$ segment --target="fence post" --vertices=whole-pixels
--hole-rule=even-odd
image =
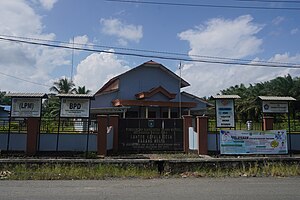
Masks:
[[[197,126],[198,140],[199,138],[198,145],[199,145],[198,150],[198,154],[205,155],[209,154],[208,153],[208,117],[206,116],[201,116],[197,117]]]
[[[27,139],[26,154],[29,155],[35,155],[37,150],[37,138],[39,134],[39,118],[28,118],[27,121]]]
[[[119,128],[118,124],[119,120],[119,116],[117,115],[111,115],[110,118],[109,122],[109,126],[112,126],[113,128],[113,153],[117,153],[118,151],[118,134],[119,134],[118,132]]]
[[[264,131],[269,130],[273,130],[273,127],[274,117],[268,116],[263,116],[263,129]]]
[[[106,156],[107,152],[107,116],[105,115],[99,115],[97,116],[98,126],[97,143],[97,154],[100,156]]]
[[[184,153],[188,153],[189,149],[189,127],[192,127],[192,116],[188,115],[184,115],[183,118],[183,149]]]

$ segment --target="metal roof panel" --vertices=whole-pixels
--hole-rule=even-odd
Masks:
[[[259,96],[258,98],[264,101],[296,101],[296,99],[292,97],[275,96],[274,96]]]
[[[20,98],[18,97],[23,98],[48,98],[48,95],[45,93],[8,93],[4,95],[7,97],[16,97]]]
[[[242,98],[238,95],[216,95],[212,97],[215,99],[238,99]]]

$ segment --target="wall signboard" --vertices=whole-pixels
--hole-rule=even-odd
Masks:
[[[288,108],[289,106],[287,101],[263,101],[262,103],[262,107],[263,113],[288,113]]]
[[[119,150],[123,152],[141,152],[164,151],[183,151],[183,120],[181,119],[125,119],[119,119]]]
[[[41,115],[41,98],[12,98],[12,102],[11,117],[40,117]]]
[[[61,98],[61,104],[60,117],[80,118],[87,118],[89,117],[90,105],[90,99],[78,98]]]
[[[234,100],[232,99],[216,99],[216,111],[217,127],[220,128],[226,128],[224,127],[230,128],[235,127],[235,121],[234,114],[235,116],[234,109]]]
[[[221,154],[288,154],[287,142],[288,144],[286,130],[279,130],[257,131],[233,130],[220,130],[220,150]]]

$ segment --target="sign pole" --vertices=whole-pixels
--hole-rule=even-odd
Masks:
[[[7,142],[7,152],[8,154],[10,141],[11,125],[11,117],[12,119],[11,113],[13,112],[10,112],[9,123],[8,131]],[[12,108],[12,101],[14,100],[11,100],[11,110]]]
[[[90,127],[91,120],[90,113],[89,114],[89,118],[87,118],[88,126],[87,134],[86,149],[86,158],[88,158],[89,145],[89,141]],[[90,99],[89,101],[89,109],[90,107]]]
[[[217,155],[219,151],[218,144],[218,138],[217,125],[217,121],[218,121],[217,117],[217,113],[216,100],[215,101],[215,114],[216,118],[215,121],[216,135],[215,133],[216,137],[216,140],[215,138],[216,144],[216,153]]]
[[[292,156],[292,152],[291,139],[291,134],[290,119],[290,102],[288,102],[288,123],[289,137],[289,150],[290,156]]]
[[[60,116],[60,112],[59,110],[58,123],[58,130],[57,135],[56,148],[56,152],[58,152],[59,146],[58,148],[59,144],[59,140],[60,128],[60,123],[61,119]]]

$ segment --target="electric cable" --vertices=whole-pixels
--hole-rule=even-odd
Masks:
[[[7,38],[0,37],[0,40],[2,40],[21,43],[35,45],[58,48],[68,49],[81,50],[90,52],[103,53],[113,54],[127,56],[141,57],[146,58],[155,59],[174,60],[179,61],[194,62],[203,63],[214,64],[235,65],[249,66],[256,67],[260,67],[281,68],[293,68],[300,69],[300,64],[290,65],[277,65],[273,64],[255,63],[255,60],[250,63],[246,63],[230,61],[223,61],[213,60],[195,59],[179,57],[171,57],[156,55],[150,55],[134,53],[117,52],[117,51],[102,50],[83,48],[67,46],[51,44],[34,42],[27,41],[23,40]]]
[[[124,3],[130,3],[154,5],[174,6],[189,7],[198,7],[217,8],[221,8],[240,9],[251,9],[270,10],[284,10],[299,11],[300,9],[300,7],[277,7],[257,6],[244,6],[226,5],[206,4],[200,4],[182,3],[178,3],[164,2],[150,1],[146,1],[128,0],[104,0],[104,1],[117,3],[115,2]]]

